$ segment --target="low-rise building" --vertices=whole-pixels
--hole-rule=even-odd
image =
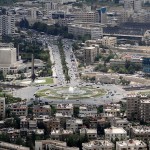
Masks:
[[[118,104],[113,104],[109,105],[104,105],[103,112],[105,114],[111,115],[115,117],[117,117],[120,113],[120,105]]]
[[[130,128],[130,135],[132,139],[135,138],[133,139],[141,140],[147,143],[150,139],[150,127],[146,126],[134,126]]]
[[[29,129],[36,129],[37,127],[37,120],[29,120]]]
[[[103,111],[104,113],[109,115],[110,114],[114,116],[114,117],[118,116],[119,112],[120,114],[120,109],[116,108],[105,108],[107,109],[103,109]]]
[[[50,118],[49,122],[48,123],[48,127],[49,127],[54,130],[55,129],[56,130],[60,129],[60,119],[58,118]]]
[[[20,119],[20,129],[23,128],[24,128],[28,129],[29,125],[29,121],[28,123],[29,120],[25,117],[21,118]]]
[[[80,128],[80,134],[83,135],[87,134],[88,138],[91,139],[96,139],[97,137],[97,130],[95,129],[82,128],[81,130]]]
[[[72,117],[73,113],[73,104],[57,104],[56,111],[56,112],[61,114],[64,115],[71,115]]]
[[[82,143],[82,147],[84,147],[81,149],[86,150],[113,150],[114,146],[115,145],[111,142],[106,140],[94,140],[96,141],[91,141],[87,143]]]
[[[30,150],[30,148],[22,146],[23,145],[18,145],[5,142],[1,141],[0,142],[0,149],[3,150]]]
[[[79,150],[79,148],[73,147],[68,147],[66,143],[66,142],[59,141],[55,140],[40,140],[38,141],[39,140],[35,141],[35,150],[43,150],[47,149],[60,150]]]
[[[131,139],[130,140],[124,141],[117,141],[116,144],[116,150],[131,149],[133,149],[140,150],[138,149],[143,150],[147,150],[147,146],[143,141]]]
[[[92,117],[97,116],[97,108],[93,107],[84,106],[80,106],[79,109],[79,117]]]
[[[126,130],[130,129],[129,128],[129,121],[126,119],[124,119],[116,117],[112,119],[111,124],[113,126],[117,127],[121,127],[125,129]]]
[[[12,104],[7,107],[10,109],[10,113],[11,115],[22,116],[27,116],[28,109],[28,105],[27,107],[26,103],[14,103],[16,104]]]
[[[35,105],[33,108],[33,114],[37,116],[42,115],[50,115],[51,113],[51,107],[48,105],[42,105],[44,106],[40,105]]]
[[[82,128],[83,124],[83,120],[81,119],[70,119],[66,121],[66,128],[67,130],[71,130],[76,131]]]
[[[120,140],[126,140],[127,138],[127,133],[123,128],[117,127],[113,127],[105,129],[104,128],[105,135],[105,139],[107,140],[111,140],[109,141],[113,140],[117,140],[115,139]]]
[[[102,45],[105,47],[109,47],[107,48],[114,47],[115,47],[117,43],[117,38],[116,37],[112,37],[104,36],[102,39]]]
[[[72,115],[67,113],[57,113],[56,112],[55,117],[60,119],[63,118],[69,119],[72,118]]]
[[[51,131],[51,139],[56,140],[62,140],[63,138],[63,140],[67,138],[68,136],[73,134],[73,130],[66,130],[62,129],[56,130],[55,129]]]

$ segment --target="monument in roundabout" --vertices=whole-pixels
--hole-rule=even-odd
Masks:
[[[72,100],[77,99],[83,99],[98,97],[102,96],[106,94],[106,91],[103,89],[95,87],[90,86],[86,87],[82,86],[66,86],[64,87],[58,87],[46,89],[40,90],[35,93],[37,96],[42,97],[49,99],[71,99],[69,100],[74,99]]]

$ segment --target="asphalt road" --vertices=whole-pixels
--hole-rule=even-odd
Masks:
[[[77,86],[78,84],[78,80],[77,82],[78,78],[77,79],[78,72],[77,65],[74,60],[75,60],[72,49],[72,43],[66,40],[63,40],[64,51],[65,53],[67,65],[68,69],[69,67],[68,75],[69,75],[71,79],[70,80],[70,86]]]
[[[62,99],[50,99],[42,98],[41,96],[40,100],[42,100],[44,102],[50,102],[52,104],[65,103],[82,104],[92,104],[98,105],[106,103],[105,104],[112,102],[116,102],[120,101],[123,97],[125,97],[128,92],[123,90],[120,85],[96,85],[92,85],[96,88],[98,86],[98,87],[106,90],[107,92],[107,94],[103,96],[99,97],[97,97],[93,98],[93,97],[85,99],[78,99],[80,100],[74,99],[75,100],[71,99],[66,100]],[[37,87],[33,86],[29,86],[12,92],[15,97],[21,97],[22,99],[26,99],[30,102],[31,97],[32,98],[35,98],[34,95],[37,91],[44,89],[50,89],[55,87],[50,87],[50,85],[45,85]],[[85,86],[88,84],[84,83],[84,84],[80,86]],[[62,85],[58,85],[59,88]],[[109,95],[108,92],[111,92]]]
[[[104,89],[108,92],[106,95],[100,97],[92,98],[94,97],[83,99],[76,100],[78,99],[70,100],[69,98],[68,100],[60,99],[53,99],[39,98],[44,102],[48,102],[52,104],[64,103],[83,104],[92,104],[98,105],[106,103],[115,102],[120,101],[125,95],[126,97],[127,92],[123,90],[121,86],[119,85],[93,85],[95,84],[91,85],[97,87]],[[54,84],[58,87],[62,86],[66,86],[67,83],[66,83],[62,68],[60,56],[58,47],[57,45],[53,45],[51,41],[50,43],[50,39],[52,39],[52,37],[49,38],[45,37],[44,39],[45,43],[48,43],[48,47],[50,54],[50,58],[53,64],[54,64],[52,70],[53,68],[53,76],[56,77],[57,83]],[[78,74],[77,66],[76,61],[72,61],[72,57],[73,59],[75,57],[72,51],[72,49],[71,42],[65,39],[65,41],[63,38],[64,52],[65,52],[67,65],[69,69],[69,75],[71,78],[71,80],[69,84],[67,85],[69,86],[87,86],[87,83],[84,83],[81,85],[81,81],[76,77],[76,74]],[[23,99],[27,99],[28,103],[31,103],[31,99],[36,97],[34,97],[34,94],[38,91],[43,89],[47,89],[56,88],[49,85],[45,85],[39,86],[28,85],[30,86],[19,89],[13,91],[13,95],[16,97],[19,97]],[[72,55],[73,57],[70,56]]]

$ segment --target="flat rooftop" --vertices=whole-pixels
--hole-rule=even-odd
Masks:
[[[127,133],[123,128],[115,127],[110,127],[112,128],[105,129],[105,134],[127,134]]]

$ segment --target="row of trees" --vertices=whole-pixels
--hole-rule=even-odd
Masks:
[[[83,42],[85,42],[87,40],[91,39],[91,36],[88,34],[87,34],[83,36],[75,36],[72,34],[68,33],[68,27],[66,26],[60,26],[59,24],[49,25],[45,23],[40,22],[36,22],[32,25],[30,27],[28,20],[24,18],[24,20],[23,18],[20,22],[19,21],[16,25],[20,27],[20,28],[24,28],[31,29],[35,30],[39,32],[44,32],[44,33],[56,36],[60,36],[64,38],[73,39],[79,40]]]
[[[137,71],[139,71],[143,68],[142,67],[140,64],[136,64],[129,61],[126,61],[124,66],[118,66],[120,65],[111,67],[111,69],[115,72],[122,74],[133,74]]]
[[[63,70],[63,72],[65,76],[65,79],[68,83],[70,81],[70,77],[68,73],[68,67],[67,66],[65,54],[63,49],[63,45],[61,39],[59,39],[58,42],[58,46],[60,54],[61,62]]]
[[[25,19],[22,19],[19,23],[18,21],[17,26],[21,27],[19,28],[24,28],[31,29],[35,30],[39,32],[44,32],[44,33],[56,36],[58,36],[58,35],[63,37],[66,38],[73,39],[74,37],[73,35],[68,33],[68,28],[64,26],[60,26],[59,24],[49,25],[45,23],[40,22],[36,22],[32,25],[30,27],[28,20],[24,18]]]
[[[98,71],[107,73],[109,69],[110,70],[113,70],[111,71],[116,72],[122,74],[133,74],[137,71],[139,71],[143,68],[142,67],[140,64],[136,64],[129,61],[127,61],[126,60],[125,65],[117,65],[109,67],[108,65],[107,67],[105,61],[104,64],[98,64],[94,69],[94,71]]]

